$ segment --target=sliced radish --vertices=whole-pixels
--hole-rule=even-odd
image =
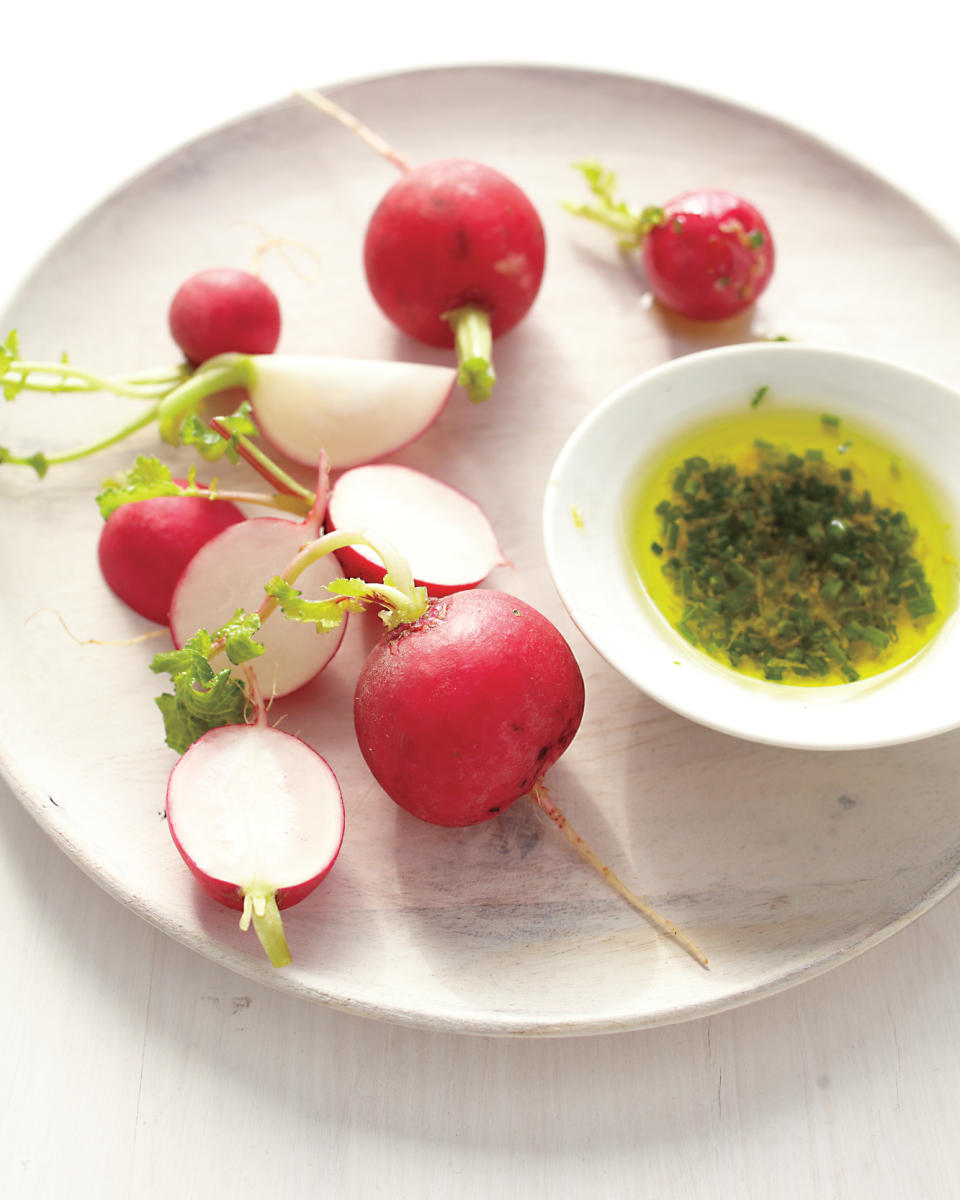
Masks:
[[[291,962],[278,910],[302,901],[326,876],[338,854],[344,834],[344,808],[339,784],[326,761],[304,742],[260,721],[255,725],[224,725],[205,734],[188,749],[170,773],[166,797],[167,822],[178,850],[204,890],[219,903],[242,912],[241,928],[246,929],[251,921],[274,967]]]
[[[395,464],[372,464],[345,471],[333,485],[327,511],[328,529],[375,529],[395,545],[410,565],[415,582],[435,597],[479,585],[495,567],[505,562],[492,527],[479,505],[460,491],[412,468]],[[366,547],[358,544],[337,551],[345,573],[377,584],[383,580],[385,571],[381,561]]]
[[[204,545],[187,566],[176,587],[171,605],[170,626],[172,638],[178,648],[199,629],[216,630],[231,618],[238,608],[254,611],[265,601],[264,586],[271,578],[282,573],[304,544],[316,537],[313,527],[295,521],[268,517],[251,519],[229,527]],[[257,637],[266,648],[264,654],[249,662],[261,693],[268,698],[286,695],[307,683],[330,661],[340,644],[345,626],[319,634],[313,626],[276,618],[265,622]],[[310,565],[300,577],[298,585],[309,595],[318,595],[330,581],[345,574],[332,553]]]
[[[248,385],[258,427],[266,438],[296,462],[314,466],[324,450],[332,468],[342,468],[379,459],[414,440],[436,419],[453,390],[457,378],[454,369],[426,364],[297,356],[259,356],[251,360],[253,367]]]

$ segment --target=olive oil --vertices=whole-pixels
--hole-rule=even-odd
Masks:
[[[932,480],[864,426],[832,414],[765,403],[762,391],[745,409],[698,426],[671,443],[638,477],[626,513],[628,548],[640,585],[668,622],[703,652],[747,675],[791,685],[837,685],[871,677],[910,660],[928,644],[956,607],[958,579],[953,533]]]

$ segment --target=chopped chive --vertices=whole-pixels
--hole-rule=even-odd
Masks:
[[[839,426],[840,422],[840,418],[833,414],[824,412],[820,416],[820,420],[821,424],[833,427]]]
[[[919,620],[938,611],[922,565],[911,552],[916,533],[905,513],[876,504],[868,489],[857,490],[852,469],[831,466],[821,448],[807,448],[801,456],[758,438],[759,465],[751,472],[697,453],[684,459],[670,480],[671,496],[655,505],[663,533],[649,548],[661,559],[664,576],[687,603],[677,629],[688,641],[728,663],[774,680],[812,677],[850,681],[860,678],[858,660],[882,654],[896,639],[899,619]],[[831,414],[821,414],[823,424],[839,423]]]
[[[769,385],[765,385],[758,388],[751,398],[750,403],[750,407],[757,407],[762,401],[769,390]]]

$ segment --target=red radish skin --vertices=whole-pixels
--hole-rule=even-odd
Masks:
[[[525,603],[500,591],[463,591],[433,601],[420,621],[390,631],[368,655],[355,690],[354,715],[359,745],[364,758],[381,787],[402,808],[425,821],[443,826],[466,826],[489,820],[532,791],[572,741],[584,713],[584,683],[577,661],[563,637],[547,618]]]
[[[433,598],[479,585],[495,567],[506,564],[493,529],[479,505],[463,493],[419,471],[397,464],[382,463],[359,467],[339,475],[328,502],[326,525],[328,529],[374,529],[399,549],[409,565],[417,586],[425,587]],[[382,562],[368,547],[359,544],[342,548],[336,553],[347,575],[380,584],[386,572]]]
[[[294,906],[311,893],[328,874],[341,848],[344,832],[344,807],[337,779],[324,759],[301,740],[266,724],[262,717],[255,725],[229,725],[213,729],[194,742],[173,768],[168,781],[166,800],[167,823],[177,849],[205,892],[223,906],[243,912],[242,929],[250,917],[275,967],[291,961],[277,910]]]
[[[497,170],[469,160],[449,159],[409,168],[382,198],[369,223],[364,244],[364,264],[369,287],[380,308],[406,334],[429,345],[448,348],[454,344],[453,328],[443,315],[467,305],[476,305],[489,315],[493,338],[506,333],[524,317],[539,292],[545,264],[545,240],[543,226],[532,203],[521,189]]]
[[[98,543],[99,565],[105,581],[114,593],[137,613],[159,624],[167,624],[174,590],[186,566],[201,547],[225,529],[244,520],[244,515],[235,505],[227,501],[188,497],[167,496],[141,500],[122,505],[113,512],[104,524]]]
[[[775,252],[771,232],[758,210],[740,197],[723,190],[702,190],[683,193],[664,206],[664,219],[643,238],[644,271],[652,291],[660,303],[691,320],[712,321],[733,317],[755,302],[768,285],[774,268]]]
[[[271,354],[277,346],[281,331],[281,313],[276,294],[260,278],[247,272],[228,268],[216,268],[198,272],[185,281],[177,291],[170,305],[168,317],[171,336],[188,360],[196,365],[223,353]]]

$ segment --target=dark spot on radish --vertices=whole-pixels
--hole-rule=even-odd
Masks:
[[[499,806],[495,806],[488,809],[488,812],[492,814],[496,814],[501,811]]]
[[[461,259],[465,259],[469,258],[470,252],[470,241],[467,232],[463,229],[458,229],[455,234],[456,250],[454,257]]]
[[[542,746],[538,753],[538,760],[545,758],[548,752],[548,746]]]

